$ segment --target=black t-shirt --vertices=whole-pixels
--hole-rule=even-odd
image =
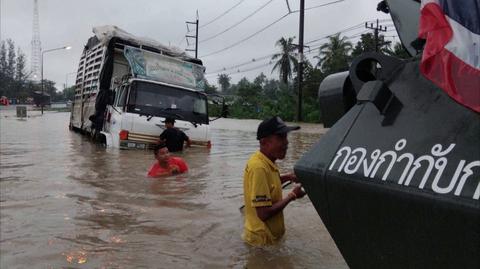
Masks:
[[[165,140],[166,145],[169,151],[171,152],[182,151],[183,147],[184,141],[188,141],[188,136],[182,131],[176,128],[168,128],[164,130],[160,136],[160,139]]]

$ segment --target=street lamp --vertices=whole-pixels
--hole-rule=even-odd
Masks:
[[[50,52],[58,50],[68,50],[72,48],[69,46],[63,46],[65,47],[60,47],[46,50],[42,51],[41,56],[41,91],[42,95],[41,104],[41,113],[43,116],[44,104],[44,88],[43,69],[43,62],[44,54]]]

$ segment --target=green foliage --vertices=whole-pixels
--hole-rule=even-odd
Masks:
[[[226,74],[219,74],[218,77],[218,83],[221,87],[221,91],[224,93],[226,93],[230,87],[230,82],[231,78]]]
[[[205,93],[210,94],[214,94],[218,93],[217,91],[217,87],[213,85],[211,85],[207,82],[206,81],[205,92]]]
[[[314,57],[319,60],[316,67],[320,67],[322,72],[329,74],[347,70],[349,65],[348,64],[350,60],[350,52],[352,49],[352,43],[348,41],[345,36],[340,38],[340,33],[329,37],[329,42],[324,44],[320,48],[319,56]]]
[[[63,100],[68,100],[72,101],[74,100],[75,90],[75,86],[70,86],[72,87],[66,88],[64,89],[61,94]]]
[[[297,98],[296,91],[293,84],[288,85],[278,80],[269,80],[265,79],[261,84],[259,79],[255,79],[253,83],[244,78],[237,83],[231,86],[236,89],[238,94],[234,96],[230,96],[226,97],[227,103],[230,104],[229,109],[229,117],[240,118],[263,119],[274,115],[278,115],[287,121],[294,121],[296,114]],[[306,105],[304,109],[305,117],[305,121],[312,122],[318,122],[320,113],[317,99],[316,95],[305,99]],[[311,88],[318,88],[319,82],[308,81],[310,85],[317,84]],[[313,78],[317,79],[319,77],[309,76],[308,79]]]
[[[273,60],[277,60],[271,72],[278,70],[280,79],[283,83],[288,84],[288,79],[292,77],[292,74],[298,64],[298,62],[294,55],[295,51],[298,46],[293,43],[294,36],[287,39],[283,38],[283,37],[276,42],[276,46],[278,46],[281,48],[281,52],[273,55],[271,59]]]
[[[376,50],[374,34],[370,33],[366,33],[368,34],[362,34],[361,37],[360,41],[358,41],[355,47],[352,52],[352,57],[356,57],[366,52],[375,52]],[[381,53],[386,53],[389,51],[390,47],[390,41],[386,41],[384,36],[380,34],[378,37],[378,51]]]
[[[208,111],[209,117],[220,117],[221,115],[222,110],[221,106],[217,104],[209,103],[208,106]]]
[[[19,49],[21,48],[15,49],[15,43],[9,39],[0,43],[0,96],[5,96],[11,99],[16,99],[20,102],[27,102],[30,98],[35,97],[35,92],[41,92],[41,84],[29,80],[26,70],[26,63],[25,54]],[[44,80],[44,88],[46,93],[50,95],[52,101],[63,99],[63,94],[57,92],[53,81]]]
[[[403,59],[408,59],[412,57],[410,55],[404,47],[400,42],[396,42],[393,48],[393,50],[389,47],[385,54],[387,54],[391,56],[396,57]]]
[[[19,48],[17,51],[17,56],[15,70],[15,78],[19,81],[24,81],[27,77],[27,75],[25,69],[26,61],[25,56]]]
[[[218,80],[227,104],[229,104],[229,117],[242,118],[263,119],[274,115],[278,115],[287,121],[294,121],[296,117],[298,86],[298,75],[293,76],[293,81],[289,82],[294,72],[297,72],[296,61],[294,54],[295,46],[292,42],[294,38],[281,38],[276,44],[282,48],[281,52],[275,55],[272,59],[277,61],[274,67],[279,73],[279,80],[269,79],[261,72],[251,83],[247,78],[243,78],[236,84],[230,84],[230,77],[226,74],[220,74]],[[321,122],[321,112],[318,100],[318,91],[321,81],[327,76],[333,73],[348,70],[350,60],[362,53],[375,50],[374,36],[370,33],[362,35],[361,39],[352,51],[352,44],[338,34],[330,37],[329,42],[320,47],[319,55],[315,57],[320,61],[314,67],[309,61],[305,61],[303,75],[303,121],[316,123]],[[385,42],[384,36],[379,35],[379,51],[383,53],[402,58],[410,57],[400,43],[395,44],[391,50],[389,42]],[[209,113],[213,116],[219,116],[222,108],[209,103]]]

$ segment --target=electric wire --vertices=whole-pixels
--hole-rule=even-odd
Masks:
[[[214,74],[225,71],[238,68],[249,64],[261,61],[267,59],[271,58],[276,53],[273,53],[271,54],[256,58],[252,58],[254,59],[235,65],[230,67],[224,67],[211,72],[208,73],[210,74]]]
[[[226,47],[216,51],[210,53],[199,57],[203,58],[214,55],[227,50],[236,46],[250,39],[260,33],[264,31],[275,24],[282,20],[289,15],[290,15],[290,13],[286,13],[288,14],[285,14],[273,22],[254,33]]]
[[[220,32],[214,35],[202,40],[199,40],[199,43],[202,43],[210,40],[232,29],[248,19],[257,13],[264,8],[269,4],[275,0],[270,0],[263,5],[247,16],[231,26]]]
[[[264,64],[241,70],[239,69],[235,71],[226,73],[223,73],[227,75],[232,75],[244,73],[248,72],[262,68],[275,64],[275,62],[272,62],[270,58],[269,62]],[[310,51],[303,53],[306,55],[312,54],[314,53],[318,53],[316,50],[320,49],[320,47],[327,42],[323,42],[310,50]],[[221,69],[220,71],[224,71],[234,69],[244,65],[252,63],[254,61],[248,61],[250,62],[243,63],[230,68]],[[366,30],[362,32],[348,36],[347,37],[346,35],[347,39],[352,39],[359,36],[370,30]],[[212,77],[220,73],[216,71],[205,75],[207,77]],[[258,61],[266,59],[267,56],[265,56],[261,58],[258,58]],[[393,37],[395,38],[397,36],[387,36],[389,37]]]
[[[285,14],[276,20],[254,33],[230,45],[226,47],[216,51],[200,56],[202,58],[208,57],[219,53],[225,51],[238,45],[248,40],[262,32],[282,20],[289,15],[295,13],[299,12],[298,9],[297,11],[293,11]],[[345,0],[338,0],[336,1],[330,2],[316,7],[321,7],[333,4],[344,1]]]
[[[344,0],[339,0],[332,2],[318,5],[310,7],[304,9],[304,11],[306,11],[314,9],[328,5],[336,3],[346,1]],[[299,10],[296,10],[292,11],[292,13],[301,11]]]
[[[207,75],[210,75],[215,74],[244,66],[252,63],[261,61],[262,60],[267,59],[276,54],[277,53],[272,53],[267,55],[255,58],[251,60],[238,64],[229,67],[225,67],[217,69],[214,71],[208,73]],[[336,32],[335,33],[326,35],[307,42],[304,44],[309,44],[325,39],[338,33],[342,33],[354,30],[360,28],[362,28],[365,22],[361,22],[361,23],[351,26]],[[319,47],[317,48],[310,48],[309,51],[314,51],[326,42],[322,42],[319,46]],[[364,33],[368,31],[369,30],[365,30],[360,33]],[[306,52],[309,53],[311,52]]]
[[[204,24],[199,26],[199,29],[203,28],[208,25],[214,22],[227,14],[232,10],[241,4],[245,0],[240,0],[239,2],[227,10],[225,11],[221,14],[208,22]]]
[[[221,18],[227,14],[232,10],[238,6],[243,2],[246,0],[240,0],[240,1],[230,8],[218,16],[206,23],[199,26],[199,29],[203,28],[212,23],[216,21]],[[186,39],[183,35],[180,40],[177,42],[177,46],[180,46]],[[187,31],[185,35],[186,35],[193,31],[194,30],[190,31],[187,26]]]

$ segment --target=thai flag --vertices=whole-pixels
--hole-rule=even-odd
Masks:
[[[419,28],[419,37],[426,40],[420,67],[422,74],[445,91],[458,102],[480,113],[480,0],[422,0]]]

